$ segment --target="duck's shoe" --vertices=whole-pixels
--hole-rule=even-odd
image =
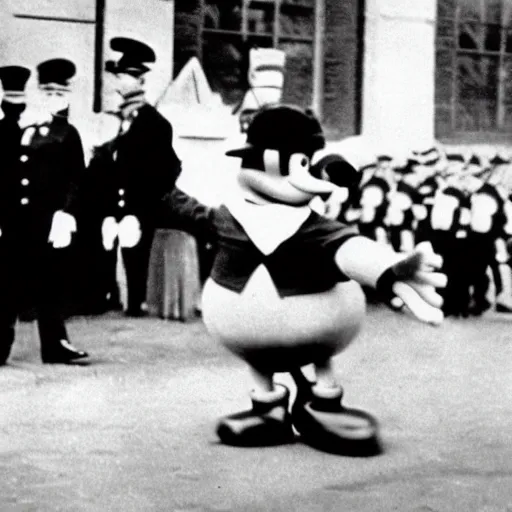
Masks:
[[[299,432],[301,441],[319,450],[339,455],[358,457],[364,457],[376,455],[382,451],[378,435],[378,425],[376,419],[369,414],[361,410],[344,407],[341,402],[343,392],[341,387],[329,389],[311,386],[309,397],[304,395],[299,386],[299,392],[292,408],[292,419],[295,429]]]
[[[286,444],[294,441],[294,434],[290,415],[288,408],[290,394],[288,389],[281,385],[276,385],[276,389],[268,394],[251,395],[252,409],[228,416],[219,421],[217,428],[217,434],[222,443],[229,445],[252,447]]]

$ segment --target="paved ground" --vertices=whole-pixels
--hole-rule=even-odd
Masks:
[[[77,318],[68,325],[76,344],[95,354],[90,366],[43,366],[39,361],[35,330],[31,324],[21,324],[10,366],[0,369],[0,512],[95,511],[305,511],[511,512],[512,504],[512,321],[503,319],[449,320],[440,328],[430,328],[389,310],[377,309],[369,312],[367,324],[357,343],[336,360],[345,387],[347,404],[372,410],[380,420],[386,448],[384,455],[364,460],[325,455],[299,443],[284,447],[260,449],[237,449],[218,444],[213,433],[216,418],[248,406],[245,367],[208,337],[200,321],[187,324],[150,319],[129,320],[113,315],[95,319]],[[281,382],[291,383],[286,375],[277,376]]]

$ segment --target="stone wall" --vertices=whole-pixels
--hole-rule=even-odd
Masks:
[[[435,30],[436,0],[366,0],[365,23],[365,43],[363,97],[363,135],[374,144],[391,151],[395,148],[405,151],[431,147],[434,139],[434,122]]]

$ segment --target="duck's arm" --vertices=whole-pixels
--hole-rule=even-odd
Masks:
[[[363,285],[375,288],[388,295],[392,293],[400,297],[418,319],[428,323],[437,324],[441,323],[443,316],[441,309],[442,299],[435,289],[446,286],[446,275],[436,271],[442,267],[442,260],[440,256],[434,253],[429,243],[420,244],[409,254],[397,253],[390,247],[361,236],[355,236],[346,240],[339,248],[335,254],[335,262],[342,272],[348,277]]]
[[[374,241],[364,236],[353,236],[346,240],[335,253],[335,260],[337,265],[346,276],[364,286],[377,288],[379,279],[386,270],[404,258],[404,255],[396,252],[389,246]]]
[[[215,208],[209,207],[175,186],[172,191],[165,195],[162,200],[161,209],[161,227],[168,228],[178,229],[189,232],[194,235],[209,238],[213,228],[213,217],[215,212]]]

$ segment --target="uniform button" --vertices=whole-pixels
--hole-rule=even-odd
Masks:
[[[27,205],[29,203],[29,199],[27,197],[23,197],[20,202],[21,202],[22,205]]]
[[[21,178],[21,183],[23,186],[27,186],[29,184],[29,180],[27,178],[23,178],[22,180]]]
[[[120,196],[123,196],[125,194],[125,190],[121,188],[118,192]]]
[[[125,206],[125,202],[124,200],[120,200],[118,203],[118,204],[120,207],[124,207]]]
[[[20,160],[21,162],[25,162],[28,161],[28,156],[26,155],[21,155]]]

